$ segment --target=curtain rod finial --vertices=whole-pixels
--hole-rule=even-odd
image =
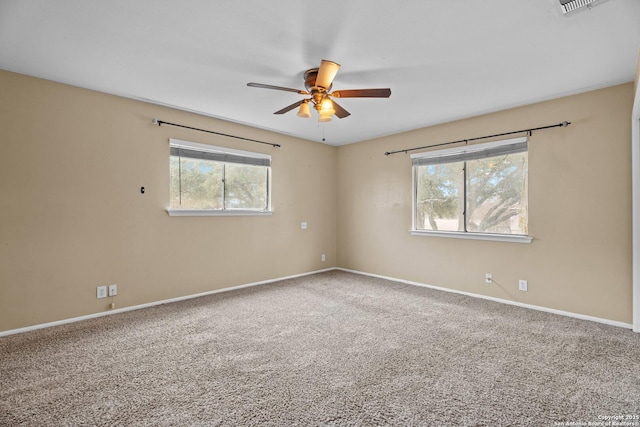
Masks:
[[[564,121],[561,123],[562,127],[566,127],[570,124],[572,123],[565,121]]]
[[[159,121],[155,118],[152,119],[152,124],[155,125],[159,126]]]

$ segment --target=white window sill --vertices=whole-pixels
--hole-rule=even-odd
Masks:
[[[530,236],[520,235],[492,234],[486,233],[475,233],[461,232],[439,231],[414,230],[410,230],[411,235],[449,238],[494,241],[520,243],[530,244],[534,238]]]
[[[198,209],[167,209],[168,216],[271,216],[274,211],[265,211],[243,210],[224,210]]]

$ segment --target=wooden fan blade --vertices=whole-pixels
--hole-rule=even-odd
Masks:
[[[252,87],[270,89],[284,91],[292,92],[304,95],[306,95],[309,93],[305,91],[292,88],[283,87],[271,85],[256,83],[251,82],[246,84],[248,85],[246,86]]]
[[[335,91],[329,95],[339,98],[354,98],[358,97],[367,98],[388,98],[391,94],[391,90],[388,88],[382,88],[378,89],[363,89],[345,90]]]
[[[275,112],[274,114],[283,114],[288,112],[300,106],[304,101],[305,100],[301,100],[288,106],[282,109]]]
[[[341,119],[349,116],[351,114],[350,113],[333,100],[331,100],[335,111],[335,115],[339,118]]]
[[[331,86],[332,82],[340,67],[340,65],[334,62],[326,60],[322,60],[317,74],[316,81],[316,86],[318,86],[328,90]]]

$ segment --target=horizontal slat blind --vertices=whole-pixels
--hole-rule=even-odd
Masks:
[[[528,142],[527,138],[517,138],[503,141],[478,144],[450,149],[438,150],[411,155],[413,165],[416,166],[459,162],[499,156],[523,152],[528,151]]]
[[[253,165],[271,167],[271,156],[267,154],[249,152],[210,145],[174,139],[170,139],[170,152],[171,156],[206,160]]]
[[[263,166],[270,166],[270,159],[266,158],[257,158],[218,152],[210,152],[194,150],[181,147],[171,147],[171,155],[176,156],[196,159],[245,164]]]

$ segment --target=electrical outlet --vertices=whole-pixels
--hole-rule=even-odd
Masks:
[[[97,289],[97,296],[95,296],[99,299],[107,297],[107,286],[98,286]]]
[[[108,295],[111,296],[116,296],[117,294],[117,284],[113,284],[109,286],[108,291]]]
[[[321,261],[324,262],[326,261],[326,256],[327,255],[323,254],[321,256]]]
[[[490,283],[488,284],[492,283],[492,274],[490,273],[486,273],[485,276],[485,283]]]
[[[306,230],[308,227],[307,222],[302,222],[301,224],[301,228],[302,230]]]
[[[519,290],[522,291],[528,291],[528,281],[526,280],[519,280]]]

